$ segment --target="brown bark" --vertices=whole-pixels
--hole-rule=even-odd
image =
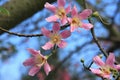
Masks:
[[[45,2],[47,2],[51,3],[57,0],[10,0],[10,1],[3,5],[2,7],[6,8],[10,13],[10,16],[9,17],[5,17],[5,16],[0,18],[0,26],[4,28],[9,30],[10,29],[14,27],[21,22],[26,19],[30,17],[37,12],[43,9],[44,7]],[[0,30],[0,34],[4,33],[4,32]]]

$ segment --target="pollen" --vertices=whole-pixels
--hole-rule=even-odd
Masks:
[[[77,25],[81,24],[80,23],[80,22],[79,18],[75,17],[73,18],[72,19],[72,24]]]
[[[53,34],[51,37],[51,42],[55,44],[59,44],[61,39],[60,35],[58,34]]]
[[[109,74],[107,75],[111,74],[110,68],[108,67],[101,67],[100,70],[105,74]]]
[[[60,8],[58,8],[56,14],[57,12],[57,15],[61,18],[62,18],[67,15],[66,14],[66,13],[64,8],[62,7]]]
[[[44,62],[46,60],[39,55],[36,55],[35,60],[36,64],[38,64],[38,65]]]

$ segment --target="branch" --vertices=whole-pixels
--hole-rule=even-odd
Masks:
[[[9,31],[1,27],[0,26],[0,30],[1,30],[9,34],[14,35],[21,37],[32,37],[43,36],[43,34],[23,34],[12,32]]]
[[[55,76],[59,68],[71,57],[74,53],[78,52],[85,46],[90,43],[92,42],[88,42],[86,43],[81,46],[76,47],[76,50],[70,52],[68,56],[64,58],[61,62],[56,65],[56,66],[49,74],[45,79],[46,80],[54,80],[55,78]]]
[[[3,7],[9,11],[10,15],[9,17],[4,17],[6,16],[1,17],[0,15],[0,26],[8,30],[14,27],[24,20],[30,17],[36,13],[37,12],[43,9],[44,7],[45,2],[47,2],[51,3],[57,1],[55,0],[10,0],[1,7]],[[4,31],[0,31],[0,34],[4,33]]]
[[[22,34],[14,32],[8,31],[8,30],[1,27],[0,26],[0,30],[5,32],[9,34],[21,37],[36,37],[43,36],[43,34]],[[61,30],[62,30],[68,27],[70,24],[66,24],[62,26],[61,25]],[[52,32],[52,31],[51,30],[51,32]]]
[[[96,36],[95,35],[94,30],[94,26],[91,30],[91,31],[93,38],[95,41],[97,45],[101,51],[105,56],[106,57],[108,57],[108,53],[107,55],[106,51],[104,51],[104,50],[101,46]],[[87,5],[85,0],[83,0],[85,10],[87,7]],[[93,24],[90,18],[88,19],[89,23]]]

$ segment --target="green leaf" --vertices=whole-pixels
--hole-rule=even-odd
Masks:
[[[10,16],[10,14],[8,10],[2,7],[0,7],[0,15],[3,16]]]

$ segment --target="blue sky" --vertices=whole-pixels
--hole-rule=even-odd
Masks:
[[[38,37],[34,38],[35,37],[29,38],[24,38],[15,36],[11,36],[11,37],[4,41],[3,43],[11,42],[11,43],[15,44],[18,51],[17,51],[15,55],[6,60],[7,61],[2,62],[2,60],[0,60],[0,67],[1,65],[0,72],[0,80],[21,80],[21,74],[26,74],[28,70],[28,66],[27,68],[22,65],[23,61],[30,57],[30,56],[27,50],[25,49],[29,48],[33,48],[38,50],[40,46],[44,44],[47,41],[43,40],[47,38],[43,37],[45,38]],[[92,37],[90,31],[82,29],[80,29],[80,32],[73,32],[71,36],[67,39],[65,40],[68,42],[68,46],[64,49],[60,49],[59,54],[59,59],[61,60],[66,57],[69,53],[70,52],[75,50],[77,45],[78,46],[79,46],[83,44],[92,40]],[[50,29],[51,29],[52,24],[48,23],[44,20],[45,16],[46,18],[50,12],[45,9],[40,12],[37,13],[30,18],[24,21],[13,29],[11,31],[21,32],[24,27],[23,25],[28,24],[28,27],[25,31],[25,33],[31,33],[27,30],[31,30],[34,28],[34,22],[40,18],[41,17],[40,21],[36,24],[39,28],[45,26]],[[90,44],[84,48],[76,53],[70,58],[71,62],[71,67],[70,65],[71,72],[74,66],[74,63],[78,62],[79,63],[80,63],[80,59],[83,58],[87,61],[91,60],[93,56],[95,56],[99,51],[99,50],[96,45],[97,44]],[[104,29],[100,23],[95,23],[95,32],[97,36],[104,36],[104,37],[108,36],[106,29]],[[111,16],[116,8],[115,5],[111,5],[113,6],[107,6],[109,7],[105,8],[105,12],[107,12],[107,14]],[[4,34],[0,36],[0,39],[6,39],[8,37],[7,34]],[[29,40],[24,43],[21,43],[22,39],[23,41],[24,39],[28,39]],[[37,30],[32,33],[40,33],[40,30]],[[101,0],[107,2],[113,1],[114,0]],[[94,1],[96,0],[91,0],[91,3],[94,4]],[[3,4],[1,0],[0,3],[1,4]],[[92,57],[87,59],[86,59],[87,57]],[[80,10],[79,6],[77,6],[79,9]],[[110,10],[112,11],[110,14]],[[80,69],[77,70],[80,71]],[[45,13],[47,14],[42,14]]]

